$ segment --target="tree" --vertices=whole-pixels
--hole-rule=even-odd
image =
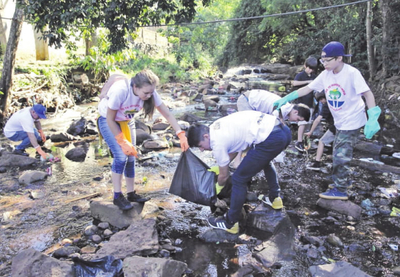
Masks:
[[[85,33],[92,34],[96,28],[102,27],[109,30],[108,38],[111,42],[109,52],[113,53],[127,47],[127,35],[135,31],[138,27],[173,22],[177,23],[184,22],[190,22],[195,15],[197,0],[140,0],[134,1],[112,0],[53,0],[50,5],[48,0],[17,0],[17,6],[16,11],[10,32],[10,38],[7,45],[6,56],[4,63],[0,89],[4,94],[1,100],[1,111],[5,112],[11,83],[16,51],[22,24],[23,14],[30,23],[34,25],[36,30],[42,32],[43,38],[47,40],[50,46],[61,47],[64,42],[67,47],[74,47],[75,45],[71,38],[81,39]],[[203,5],[207,5],[213,0],[202,0]]]

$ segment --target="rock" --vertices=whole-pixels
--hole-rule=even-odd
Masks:
[[[121,210],[111,202],[101,201],[97,200],[93,200],[90,204],[90,208],[91,214],[94,218],[99,220],[109,222],[113,226],[120,228],[126,228],[136,220],[140,219],[140,214],[142,210],[142,205],[138,203],[131,203],[135,207],[127,211],[123,211]]]
[[[53,253],[53,257],[58,259],[61,258],[65,258],[75,253],[79,253],[80,252],[80,248],[76,246],[65,246],[58,249]]]
[[[175,261],[170,259],[157,258],[147,257],[149,258],[139,257],[129,257],[123,260],[123,272],[126,277],[143,276],[155,276],[164,277],[183,276],[187,268],[187,264],[179,261]]]
[[[22,175],[18,178],[20,184],[23,185],[28,185],[34,182],[46,179],[47,175],[47,173],[39,171],[26,171],[22,173]]]
[[[82,147],[74,147],[76,148],[71,149],[67,152],[65,156],[70,160],[72,161],[79,162],[83,162],[86,158],[87,151]]]
[[[163,149],[169,148],[169,144],[168,141],[161,139],[150,139],[152,140],[147,140],[143,142],[142,146],[146,149],[152,150]]]
[[[74,121],[67,130],[67,133],[72,135],[75,136],[82,135],[85,133],[87,121],[85,118],[81,117],[78,121]]]
[[[340,261],[332,264],[326,264],[317,266],[313,266],[309,267],[309,270],[312,276],[325,277],[346,277],[350,276],[355,277],[372,277],[359,269],[348,263],[343,261]]]
[[[22,251],[12,259],[11,276],[16,277],[25,277],[27,276],[32,277],[55,276],[74,277],[73,263],[60,261],[54,258],[45,255],[31,248]]]
[[[362,208],[359,206],[355,204],[350,201],[335,200],[331,200],[321,198],[317,201],[317,205],[321,207],[326,209],[335,211],[345,215],[351,216],[357,220],[359,220],[361,215]]]
[[[69,133],[62,133],[58,134],[55,134],[51,135],[50,140],[53,142],[63,142],[77,140],[77,138],[68,134]]]
[[[17,155],[6,151],[3,151],[1,156],[0,163],[0,167],[16,167],[25,168],[33,166],[35,166],[40,162],[36,159],[32,158],[28,156]]]
[[[143,219],[145,220],[136,221],[135,224],[131,224],[126,230],[118,232],[111,237],[108,243],[104,244],[104,246],[96,252],[96,258],[111,255],[116,258],[121,259],[135,255],[138,256],[146,256],[154,254],[158,252],[160,248],[158,241],[158,235],[156,227],[156,221],[153,219]]]

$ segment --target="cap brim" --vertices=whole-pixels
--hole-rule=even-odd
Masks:
[[[45,115],[37,114],[41,119],[47,119],[47,117]]]

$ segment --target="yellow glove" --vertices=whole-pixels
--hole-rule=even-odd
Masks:
[[[225,186],[220,186],[217,181],[215,184],[216,192],[217,196],[218,195],[224,187]],[[214,166],[209,169],[207,170],[213,172],[217,175],[219,175],[219,166]]]
[[[115,136],[115,138],[117,142],[121,147],[125,155],[134,156],[137,158],[138,157],[137,152],[135,148],[126,138],[122,132]]]
[[[217,175],[219,175],[219,166],[214,166],[209,169],[207,170],[213,172]]]
[[[185,134],[185,131],[181,131],[177,133],[178,138],[179,138],[182,151],[185,151],[189,149],[189,146],[187,138]]]
[[[40,146],[38,145],[39,146],[35,147],[35,150],[38,151],[36,152],[40,154],[42,158],[46,161],[50,158],[50,155],[44,152]]]
[[[42,129],[37,131],[39,132],[39,133],[43,142],[47,141],[46,140],[46,137]]]

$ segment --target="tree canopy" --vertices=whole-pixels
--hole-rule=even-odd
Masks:
[[[60,47],[63,42],[68,43],[71,36],[79,38],[93,32],[96,28],[103,27],[109,30],[108,38],[111,43],[109,51],[112,53],[124,49],[127,45],[127,34],[134,32],[138,27],[152,25],[156,25],[172,23],[190,22],[196,13],[197,0],[133,0],[129,1],[117,0],[55,0],[50,2],[47,0],[27,0],[17,2],[24,9],[26,19],[32,23],[37,30],[41,31],[50,44]],[[202,5],[208,5],[211,0],[202,0]]]

